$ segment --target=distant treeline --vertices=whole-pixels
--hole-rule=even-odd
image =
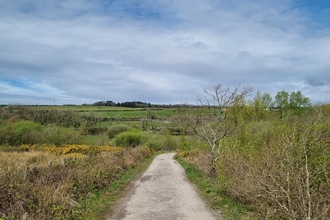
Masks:
[[[138,101],[122,102],[121,103],[119,102],[116,103],[112,101],[99,101],[94,103],[91,105],[98,106],[114,106],[121,107],[140,108],[151,108],[155,107],[170,108],[181,107],[184,105],[174,104],[176,105],[168,104],[153,104],[145,102]],[[83,104],[86,105],[88,104]]]
[[[188,105],[180,104],[153,104],[145,102],[137,101],[121,102],[105,101],[99,101],[92,104],[83,103],[82,106],[113,106],[120,107],[139,108],[175,108],[187,106]],[[5,105],[7,104],[0,105],[0,108],[10,106],[51,106],[49,105],[25,105],[17,103],[18,104],[11,104]],[[63,104],[63,106],[81,106],[78,104]]]

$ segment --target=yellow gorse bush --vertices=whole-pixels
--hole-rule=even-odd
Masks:
[[[33,145],[28,144],[24,144],[20,146],[20,149],[26,151],[35,150],[39,147],[35,144]]]
[[[20,150],[21,149],[25,151],[30,151],[34,150],[45,151],[58,155],[79,154],[102,153],[100,152],[119,152],[123,150],[123,148],[117,147],[113,147],[108,145],[95,147],[94,146],[75,144],[66,144],[58,147],[54,145],[49,144],[35,145],[31,145],[25,144],[20,146]]]
[[[176,153],[176,157],[179,157],[184,158],[194,156],[198,154],[199,152],[196,150],[189,150],[187,151],[183,151],[177,154]]]

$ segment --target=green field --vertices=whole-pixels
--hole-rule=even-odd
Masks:
[[[58,105],[39,105],[37,106],[28,106],[30,107],[41,110],[68,110],[78,112],[95,112],[102,111],[100,112],[115,111],[140,111],[144,109],[142,108],[131,108],[125,107],[107,106],[103,106],[83,105],[71,105],[73,106],[67,105],[62,106]]]
[[[132,117],[137,118],[143,118],[147,117],[148,112],[153,112],[157,118],[162,118],[169,117],[174,115],[176,110],[175,108],[130,108],[126,107],[106,106],[94,106],[76,105],[74,106],[28,106],[35,109],[40,110],[54,110],[69,111],[73,111],[82,114],[82,115],[87,114],[92,114],[96,117],[106,118],[104,117],[111,118],[119,118],[123,117],[128,118]]]

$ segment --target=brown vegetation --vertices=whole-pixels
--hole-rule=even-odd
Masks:
[[[79,216],[77,209],[84,200],[98,191],[107,187],[115,180],[119,177],[121,173],[140,162],[145,158],[152,154],[149,148],[143,147],[138,147],[134,149],[128,149],[109,153],[97,154],[91,154],[76,158],[61,155],[59,156],[45,152],[0,152],[0,193],[0,217],[7,219],[77,219]],[[52,160],[52,164],[48,163]]]
[[[237,147],[238,143],[228,143],[228,147],[222,155],[222,160],[220,164],[221,170],[219,174],[224,178],[228,193],[262,213],[265,218],[274,217],[279,218],[302,219],[326,219],[330,218],[330,160],[330,150],[329,141],[330,135],[329,124],[320,121],[327,119],[319,115],[318,118],[313,119],[302,122],[295,121],[287,125],[272,126],[264,136],[264,142],[259,146],[254,145]]]

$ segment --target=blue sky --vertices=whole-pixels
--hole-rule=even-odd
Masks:
[[[136,100],[154,103],[195,103],[197,96],[203,94],[203,88],[209,88],[218,83],[231,86],[239,84],[252,86],[255,91],[267,92],[273,95],[282,90],[289,92],[300,90],[315,103],[330,102],[330,0],[235,0],[231,1],[217,0],[95,0],[16,0],[0,2],[0,104],[53,104],[55,99],[57,104],[73,104],[92,103],[102,100],[111,100],[117,102],[132,101]]]

